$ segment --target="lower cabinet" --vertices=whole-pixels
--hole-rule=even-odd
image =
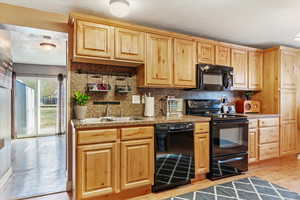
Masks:
[[[251,163],[258,161],[258,130],[256,129],[249,129],[248,138],[248,162]]]
[[[121,143],[121,190],[129,189],[146,185],[153,184],[154,164],[154,148],[152,139],[142,139],[138,140],[126,141]]]
[[[298,135],[297,124],[295,123],[286,123],[281,125],[280,144],[280,155],[286,155],[296,153],[297,149],[297,133]]]
[[[76,150],[76,167],[74,168],[76,191],[76,200],[87,199],[95,199],[99,198],[112,199],[119,199],[119,195],[123,197],[137,194],[130,194],[125,190],[138,188],[143,186],[147,187],[152,185],[154,181],[154,143],[153,139],[154,129],[151,125],[145,127],[138,127],[115,129],[107,129],[91,130],[77,131]],[[140,190],[141,194],[146,190]],[[138,195],[139,191],[136,192]]]
[[[195,173],[198,174],[204,174],[209,172],[209,134],[207,133],[196,133],[194,137],[195,153]]]
[[[210,148],[210,144],[209,127],[209,123],[196,123],[195,125],[194,144],[194,148],[195,156],[194,154],[195,164],[195,174],[197,175],[205,174],[209,172],[210,164],[209,166]]]
[[[77,147],[77,153],[78,157],[77,164],[77,195],[78,199],[83,199],[109,194],[116,192],[118,188],[117,183],[118,174],[117,167],[117,143],[109,143],[105,144],[86,145]]]

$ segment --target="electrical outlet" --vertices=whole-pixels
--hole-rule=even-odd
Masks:
[[[5,143],[4,144],[4,139],[2,139],[4,138],[0,139],[0,149],[2,149],[4,147]]]
[[[132,104],[140,104],[140,95],[132,95]]]

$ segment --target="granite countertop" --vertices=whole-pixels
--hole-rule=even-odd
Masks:
[[[238,115],[243,115],[248,117],[248,119],[264,118],[275,118],[281,116],[278,114],[268,114],[254,113],[251,113],[247,114],[240,114]]]
[[[162,123],[168,123],[189,122],[209,122],[211,118],[207,117],[205,117],[186,115],[181,116],[183,117],[168,117],[164,116],[152,117],[143,117],[143,120],[123,121],[115,121],[95,122],[88,122],[85,120],[78,120],[76,119],[72,120],[72,125],[77,129],[99,128],[113,127],[128,126],[151,125]]]

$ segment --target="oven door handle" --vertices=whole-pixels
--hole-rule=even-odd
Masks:
[[[243,160],[245,158],[241,157],[236,157],[238,158],[234,158],[225,160],[219,160],[218,163],[219,164],[227,163],[237,161]]]
[[[248,120],[242,121],[231,121],[229,120],[227,121],[213,122],[213,125],[222,125],[228,123],[230,123],[230,125],[245,125],[249,124],[249,121]]]

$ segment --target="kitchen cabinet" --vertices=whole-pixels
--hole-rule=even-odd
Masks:
[[[76,42],[76,54],[78,55],[90,57],[106,58],[109,59],[113,57],[113,48],[114,44],[113,35],[113,27],[79,20],[77,20],[76,27],[75,32],[76,30],[76,36],[74,39]]]
[[[233,87],[236,89],[247,89],[248,87],[248,67],[247,54],[247,50],[245,49],[240,49],[235,48],[231,49],[231,65],[234,69],[233,82]]]
[[[258,120],[256,119],[250,119],[249,122],[248,140],[248,162],[251,163],[258,161],[258,126]]]
[[[221,45],[216,45],[215,48],[215,63],[216,65],[231,66],[231,58],[230,54],[231,50],[229,46]]]
[[[115,58],[120,59],[136,61],[144,61],[144,57],[145,57],[144,53],[145,49],[145,33],[121,28],[115,28]]]
[[[259,150],[259,160],[264,160],[279,157],[279,145],[280,141],[279,128],[279,119],[277,118],[262,118],[258,120],[259,128],[258,136]]]
[[[296,75],[298,62],[297,61],[297,53],[293,51],[283,50],[281,52],[281,65],[280,69],[281,87],[283,89],[296,89],[297,83],[297,79]]]
[[[174,58],[174,85],[178,87],[185,87],[192,88],[196,87],[196,42],[187,40],[178,39],[174,39],[174,54],[173,52]]]
[[[104,143],[100,144],[86,145],[77,147],[77,154],[78,158],[77,163],[77,195],[78,199],[85,199],[114,193],[118,190],[117,180],[118,176],[117,165],[117,143]]]
[[[145,74],[146,78],[145,81],[145,85],[160,86],[171,86],[173,83],[173,61],[172,38],[153,34],[147,34],[146,39],[146,53]]]
[[[280,154],[281,156],[285,155],[298,153],[297,152],[297,144],[298,136],[297,138],[298,133],[297,128],[297,124],[294,122],[290,123],[284,123],[281,125],[281,129],[280,146]]]
[[[114,128],[75,130],[73,139],[75,146],[75,153],[73,154],[76,166],[73,169],[73,177],[76,193],[77,200],[94,198],[117,199],[127,197],[141,193],[144,195],[145,191],[149,191],[154,181],[154,126],[136,126],[138,127]],[[129,190],[136,192],[132,193],[128,193]]]
[[[251,51],[251,49],[248,53],[248,88],[251,90],[261,90],[263,86],[263,81],[262,77],[263,73],[263,53],[260,51]]]
[[[121,143],[121,189],[123,190],[152,184],[154,176],[154,150],[153,139],[142,139],[136,140],[125,141]]]
[[[195,156],[195,171],[196,175],[199,174],[205,174],[209,172],[209,151],[210,147],[209,130],[209,123],[196,123],[195,126],[194,142]]]
[[[215,64],[215,45],[210,43],[202,42],[198,42],[197,48],[198,52],[198,63],[211,64]]]

